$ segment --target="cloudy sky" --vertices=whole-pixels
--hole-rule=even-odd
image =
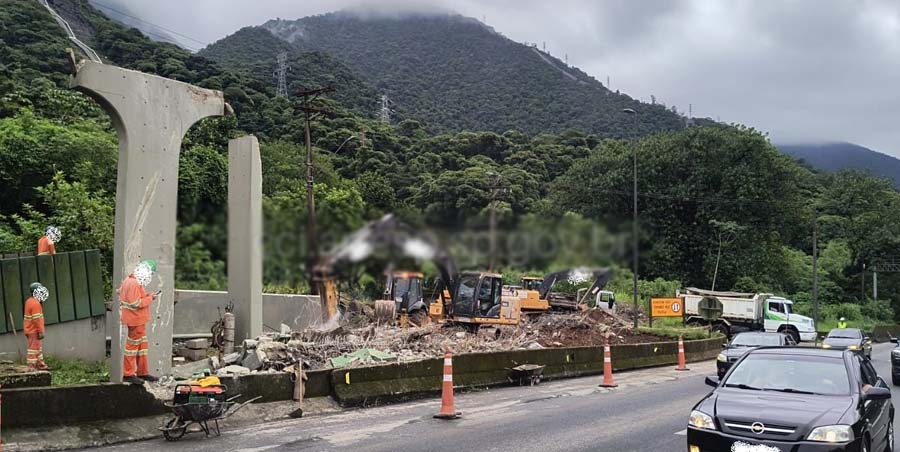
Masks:
[[[694,115],[746,124],[769,133],[775,143],[835,141],[849,141],[900,157],[900,2],[893,0],[749,0],[389,0],[175,0],[95,0],[100,4],[128,10],[146,21],[189,36],[180,40],[194,48],[221,38],[244,26],[259,24],[275,17],[290,19],[348,8],[367,8],[388,11],[453,11],[482,20],[514,41],[545,43],[549,52],[581,68],[605,83],[608,75],[612,88],[649,101],[651,95],[686,112],[691,103]]]

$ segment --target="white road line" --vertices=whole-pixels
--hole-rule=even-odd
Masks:
[[[687,432],[687,429],[685,429],[681,431],[675,433],[676,436],[686,436]]]

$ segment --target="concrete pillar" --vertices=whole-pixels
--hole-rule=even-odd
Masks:
[[[86,61],[79,64],[72,86],[96,100],[110,116],[118,135],[119,147],[115,220],[115,237],[113,267],[114,301],[118,301],[114,291],[141,259],[156,259],[159,269],[148,291],[163,291],[151,308],[151,322],[146,326],[150,345],[149,359],[150,373],[157,375],[167,374],[171,366],[173,322],[177,186],[179,155],[183,136],[194,123],[205,117],[223,115],[225,111],[224,97],[220,91],[208,90],[174,80],[108,65]],[[128,331],[120,325],[120,309],[114,308],[111,313],[108,331],[112,339],[111,381],[121,382],[124,338]]]
[[[256,337],[262,334],[263,323],[262,318],[262,184],[261,165],[258,140],[253,136],[246,136],[229,141],[228,154],[229,163],[228,178],[228,259],[227,263],[228,283],[228,299],[235,305],[235,342],[240,343],[243,339]]]

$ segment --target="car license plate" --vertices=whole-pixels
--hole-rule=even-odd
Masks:
[[[742,442],[735,442],[731,448],[731,452],[781,452],[781,449],[775,447],[763,445],[758,445],[750,444]]]

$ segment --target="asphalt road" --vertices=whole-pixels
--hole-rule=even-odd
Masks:
[[[134,452],[160,450],[217,452],[228,450],[249,452],[303,450],[393,451],[401,450],[460,451],[509,451],[532,450],[555,451],[681,451],[686,450],[684,432],[690,407],[710,391],[703,381],[705,376],[714,373],[714,361],[691,364],[691,372],[675,372],[670,367],[617,374],[618,389],[598,389],[599,377],[595,377],[543,383],[537,387],[507,388],[457,395],[456,404],[464,417],[453,421],[436,420],[431,417],[439,410],[439,400],[429,400],[272,423],[233,430],[226,430],[220,438],[205,438],[201,435],[188,435],[177,443],[166,443],[161,439],[104,448],[101,450]],[[874,349],[873,362],[880,375],[890,384],[889,354],[893,344],[878,344]]]

